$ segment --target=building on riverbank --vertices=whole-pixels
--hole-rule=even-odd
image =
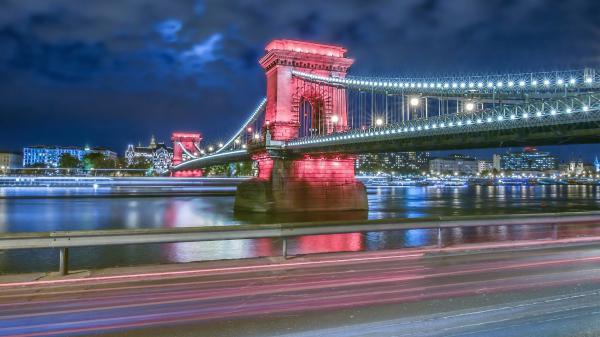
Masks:
[[[568,162],[563,163],[559,164],[560,175],[561,174],[568,176],[593,175],[597,173],[595,164],[584,163],[582,159],[573,159]]]
[[[478,160],[478,171],[477,171],[479,174],[487,172],[492,172],[493,170],[493,162],[488,160]]]
[[[537,148],[527,147],[521,152],[509,152],[502,154],[493,154],[493,168],[499,171],[525,171],[540,172],[558,170],[558,161],[556,157],[547,152],[541,152],[536,149]]]
[[[172,167],[173,149],[162,142],[157,142],[154,136],[152,136],[149,145],[147,146],[129,144],[125,152],[125,157],[129,166],[135,165],[137,161],[143,160],[148,162],[153,170],[160,174],[166,173]]]
[[[419,173],[427,170],[430,157],[430,152],[389,152],[391,153],[368,154],[358,155],[355,166],[357,172],[360,174],[393,173]]]
[[[429,161],[429,171],[433,174],[442,174],[465,175],[476,175],[479,171],[479,162],[474,158],[467,156],[458,154],[454,154],[444,158],[435,158]]]
[[[117,155],[116,152],[100,147],[89,148],[91,147],[66,146],[56,146],[36,145],[23,148],[23,154],[22,159],[23,167],[30,167],[36,165],[42,165],[51,168],[55,168],[59,166],[59,162],[62,155],[68,154],[76,158],[81,162],[87,154],[96,153],[102,154],[107,159],[116,159]]]
[[[22,154],[17,152],[7,151],[0,151],[0,171],[8,171],[6,170],[21,168],[23,159],[22,158]]]

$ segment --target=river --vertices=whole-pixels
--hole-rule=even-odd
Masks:
[[[344,213],[322,214],[290,214],[278,217],[253,214],[234,214],[233,209],[236,180],[207,179],[181,184],[134,185],[87,187],[0,187],[0,232],[22,232],[134,228],[150,228],[196,226],[218,226],[299,221],[340,220],[359,218],[411,218],[444,215],[473,215],[598,210],[600,203],[600,189],[595,186],[571,185],[434,187],[368,187],[369,214]],[[276,255],[280,253],[281,242],[269,239],[208,242],[81,248],[71,250],[71,269],[76,269],[250,257]],[[436,239],[435,233],[427,230],[406,230],[400,231],[302,237],[290,241],[289,248],[292,254],[338,251],[372,250],[433,245]],[[443,239],[450,243],[468,243],[495,240],[512,240],[541,238],[549,236],[549,228],[524,226],[509,229],[505,227],[475,228],[448,231]],[[0,273],[11,273],[56,270],[58,257],[55,250],[0,251]],[[561,229],[562,236],[600,234],[597,228]]]

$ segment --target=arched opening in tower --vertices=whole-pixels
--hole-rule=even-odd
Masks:
[[[299,110],[300,125],[299,136],[302,137],[327,134],[327,120],[325,110],[325,105],[323,99],[302,99],[300,105]]]

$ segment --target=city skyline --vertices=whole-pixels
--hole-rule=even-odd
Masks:
[[[256,61],[267,41],[281,36],[340,44],[349,47],[350,57],[358,60],[351,74],[383,73],[395,76],[508,72],[573,68],[599,65],[598,22],[594,19],[600,8],[599,4],[583,1],[561,4],[539,1],[480,3],[457,1],[450,6],[438,1],[370,4],[338,2],[295,5],[270,4],[268,11],[242,0],[238,4],[245,12],[231,12],[228,6],[217,2],[185,1],[174,4],[160,4],[144,1],[125,1],[121,13],[136,13],[128,18],[103,2],[90,2],[84,6],[77,6],[67,1],[47,3],[7,1],[0,22],[0,110],[3,116],[1,148],[16,150],[35,144],[100,144],[121,153],[127,145],[148,138],[151,133],[164,140],[175,130],[199,131],[213,144],[233,133],[238,121],[245,116],[264,94],[264,76]],[[595,145],[583,145],[575,148],[549,148],[565,160],[575,153],[596,153],[600,148]],[[489,157],[495,149],[460,151]],[[391,16],[379,10],[382,5],[398,15]],[[451,13],[460,13],[462,19],[457,21]]]
[[[596,144],[573,144],[569,145],[549,146],[533,146],[540,151],[546,151],[557,157],[560,162],[567,162],[573,160],[581,160],[587,163],[593,162],[600,152],[600,145]],[[443,151],[416,151],[419,152],[428,152],[432,158],[439,157],[445,157],[455,154],[464,154],[480,160],[491,160],[494,154],[501,154],[509,152],[521,152],[526,147],[494,147],[496,148],[451,150]],[[5,152],[22,153],[23,149],[34,147],[67,147],[89,148],[89,144],[79,145],[81,144],[36,144],[34,145],[26,145],[15,150],[9,149],[0,149],[0,152]],[[141,140],[131,143],[125,145],[124,149],[115,149],[106,147],[107,150],[113,151],[119,156],[125,156],[128,148],[132,146],[146,146],[147,143],[152,143],[153,135],[147,140]],[[219,144],[213,143],[204,143],[204,147],[211,146],[215,147]],[[158,138],[158,143],[171,144],[167,141]],[[581,151],[583,146],[587,146],[587,151]],[[105,148],[102,146],[92,146],[95,147]],[[403,152],[415,152],[413,151],[400,151]]]

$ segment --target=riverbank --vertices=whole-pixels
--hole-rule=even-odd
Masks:
[[[157,177],[129,177],[75,176],[0,176],[0,188],[5,187],[20,187],[24,188],[31,187],[89,187],[93,188],[112,187],[155,187],[168,186],[213,185],[226,185],[237,184],[250,178],[245,177],[239,178],[215,177],[187,178]]]
[[[101,188],[132,187],[145,187],[205,185],[231,184],[236,185],[251,178],[249,177],[212,177],[190,178],[160,177],[114,177],[92,176],[0,176],[0,188],[34,188],[38,187],[53,188],[78,187]],[[425,175],[427,176],[357,176],[356,178],[368,186],[397,187],[456,187],[479,186],[534,186],[538,185],[551,186],[578,185],[593,186],[599,185],[600,179],[593,177],[532,177],[514,176],[504,177],[452,176],[442,177]]]

